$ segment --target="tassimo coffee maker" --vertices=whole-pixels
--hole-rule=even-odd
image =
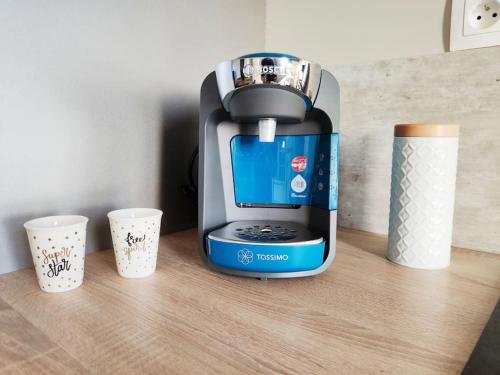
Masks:
[[[222,62],[204,81],[201,90],[199,141],[199,234],[200,254],[207,265],[217,271],[242,276],[261,278],[279,278],[308,276],[322,273],[332,264],[335,251],[338,187],[339,125],[339,86],[334,77],[317,64],[290,55],[274,53],[257,53]]]

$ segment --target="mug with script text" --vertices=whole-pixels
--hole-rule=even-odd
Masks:
[[[28,237],[38,282],[41,289],[47,292],[62,292],[77,288],[82,284],[84,273],[85,247],[87,217],[75,215],[63,215],[46,217],[30,220],[24,224]]]
[[[154,273],[156,266],[162,211],[157,209],[145,208],[131,208],[113,211],[108,213],[118,273],[123,277],[132,278],[146,277]]]

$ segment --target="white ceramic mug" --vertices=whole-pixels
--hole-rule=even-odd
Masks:
[[[145,208],[132,208],[113,211],[108,213],[117,267],[119,273],[122,277],[133,278],[145,277],[154,273],[156,266],[162,211],[157,209]]]
[[[82,284],[84,273],[85,247],[87,217],[75,215],[65,215],[61,216],[51,216],[30,220],[24,224],[28,237],[36,273],[38,282],[41,289],[46,292],[62,292],[77,288]]]

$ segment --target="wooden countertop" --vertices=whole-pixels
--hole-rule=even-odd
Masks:
[[[84,285],[78,289],[60,294],[48,294],[39,290],[32,268],[0,276],[0,373],[159,373],[163,374],[184,373],[218,374],[223,373],[378,373],[457,373],[461,371],[500,295],[500,255],[454,249],[451,268],[441,271],[419,271],[398,266],[384,259],[386,237],[348,230],[339,231],[337,256],[331,269],[314,278],[260,281],[217,274],[203,267],[197,254],[195,229],[165,236],[161,240],[157,273],[146,279],[124,279],[117,274],[112,250],[95,253],[87,256]]]

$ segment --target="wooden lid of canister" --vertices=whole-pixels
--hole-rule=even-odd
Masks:
[[[397,137],[458,137],[459,133],[459,126],[451,124],[427,124],[423,123],[421,124],[399,124],[395,126],[394,131],[394,136]]]

